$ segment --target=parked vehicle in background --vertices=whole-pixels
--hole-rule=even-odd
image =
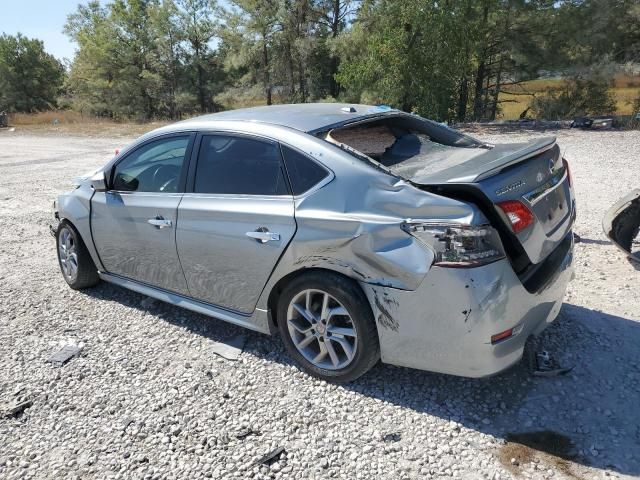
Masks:
[[[635,189],[630,192],[619,200],[608,210],[603,219],[603,228],[605,233],[614,244],[627,255],[630,260],[640,266],[640,249],[637,248],[637,240],[640,230],[640,189]]]
[[[59,197],[55,204],[57,249],[63,276],[72,288],[87,288],[102,279],[161,300],[264,333],[279,332],[290,355],[305,371],[328,380],[344,382],[359,377],[378,361],[427,370],[473,377],[493,375],[520,360],[527,339],[540,333],[557,316],[571,272],[575,205],[568,165],[552,137],[523,144],[489,145],[434,122],[386,107],[334,104],[305,104],[252,108],[203,116],[153,130],[123,150],[94,175],[80,180],[76,189]]]

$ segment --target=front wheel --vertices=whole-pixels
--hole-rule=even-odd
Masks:
[[[314,272],[295,279],[285,288],[280,297],[278,307],[278,327],[287,351],[297,364],[308,373],[328,381],[343,383],[353,381],[368,371],[379,360],[379,348],[376,328],[369,303],[363,293],[355,282],[333,273]]]
[[[63,222],[58,228],[56,238],[58,259],[61,271],[65,280],[72,289],[82,289],[96,285],[99,281],[99,277],[94,263],[85,245],[80,236],[73,226],[67,222]]]

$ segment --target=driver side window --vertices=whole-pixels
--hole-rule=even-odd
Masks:
[[[148,143],[132,152],[115,166],[112,177],[112,189],[117,191],[138,192],[160,192],[173,193],[178,191],[182,171],[189,140],[189,135],[159,139]]]

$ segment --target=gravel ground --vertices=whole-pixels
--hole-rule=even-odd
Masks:
[[[472,380],[382,365],[349,386],[334,386],[300,373],[287,358],[280,341],[157,302],[105,283],[82,293],[69,290],[58,270],[53,240],[48,233],[53,197],[69,187],[71,179],[105,162],[127,139],[0,131],[0,404],[29,399],[34,404],[14,417],[0,418],[0,478],[289,478],[402,479],[451,477],[466,478],[587,478],[640,476],[640,293],[640,275],[604,237],[600,224],[603,213],[616,199],[639,184],[640,132],[556,132],[572,167],[579,209],[576,231],[584,240],[576,246],[576,276],[570,286],[559,318],[544,334],[544,345],[566,365],[576,365],[568,376],[553,378],[530,377],[522,365],[491,379]],[[245,349],[236,362],[213,355],[214,343],[242,333],[246,339]],[[58,369],[45,361],[64,343],[83,344],[82,354]],[[488,141],[518,141],[541,133],[484,135]],[[274,461],[260,464],[260,457],[282,446]]]

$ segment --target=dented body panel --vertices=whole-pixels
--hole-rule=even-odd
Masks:
[[[94,192],[87,180],[89,179],[84,177],[77,189],[58,196],[54,206],[56,220],[60,221],[64,220],[68,221],[74,225],[83,239],[92,259],[99,270],[105,270],[103,266],[94,244],[90,224],[91,206],[90,202]]]
[[[482,377],[492,375],[508,368],[521,359],[527,338],[538,334],[556,318],[561,306],[565,289],[572,276],[573,243],[571,242],[552,277],[535,293],[528,292],[522,285],[506,259],[482,267],[467,269],[432,268],[416,291],[407,291],[362,284],[374,308],[380,340],[382,361],[391,364],[468,377]],[[491,335],[514,328],[515,335],[496,344],[490,344]]]
[[[275,312],[271,300],[279,285],[287,279],[312,268],[336,272],[356,281],[368,297],[376,323],[383,362],[421,369],[473,377],[491,375],[510,366],[520,358],[526,337],[540,332],[557,315],[571,271],[572,243],[561,242],[571,231],[573,206],[567,206],[557,227],[545,232],[542,224],[524,233],[531,238],[530,258],[535,263],[547,263],[545,277],[533,291],[527,289],[504,253],[491,263],[475,268],[446,268],[435,265],[437,252],[403,228],[408,222],[471,227],[490,226],[491,220],[475,202],[428,190],[426,176],[419,182],[397,175],[382,166],[359,158],[311,133],[345,122],[400,114],[375,107],[355,106],[360,112],[350,117],[341,110],[341,105],[284,106],[211,115],[185,121],[150,132],[120,152],[101,170],[107,174],[115,163],[146,142],[180,132],[203,134],[240,133],[295,148],[326,168],[329,174],[323,181],[305,193],[278,199],[280,210],[275,213],[273,200],[255,198],[223,202],[224,196],[182,192],[175,220],[176,253],[188,287],[183,291],[172,291],[109,271],[101,261],[93,236],[98,229],[92,228],[91,201],[94,192],[88,179],[78,189],[58,197],[57,216],[72,223],[81,235],[103,279],[159,299],[265,333],[274,333]],[[513,176],[522,173],[516,162],[521,155],[537,155],[552,151],[554,141],[543,140],[530,147],[520,145],[502,150],[501,162],[508,161]],[[243,234],[263,225],[279,235],[278,240],[262,246]],[[466,181],[472,183],[493,181],[476,161]],[[519,331],[510,338],[492,346],[490,336],[510,327]],[[214,204],[224,207],[225,217],[197,211]],[[226,282],[217,281],[203,266],[221,264],[220,275]],[[555,148],[548,178],[562,161]],[[269,257],[246,256],[248,241],[253,255],[271,248]],[[267,223],[277,212],[280,217],[292,216],[275,226]],[[251,204],[253,217],[243,214],[241,203]],[[561,189],[569,189],[565,174],[561,174]],[[488,168],[499,168],[497,159]],[[251,285],[245,291],[235,285]],[[147,236],[157,233],[149,226]]]

